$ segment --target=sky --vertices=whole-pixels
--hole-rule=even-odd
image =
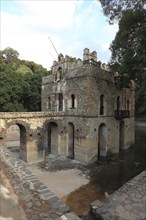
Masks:
[[[109,50],[110,43],[113,41],[118,30],[118,25],[109,25],[107,19],[103,14],[100,3],[96,0],[0,0],[1,4],[1,43],[1,50],[10,47],[19,52],[19,58],[36,62],[49,70],[52,65],[54,60],[57,60],[57,54],[62,53],[64,56],[67,55],[74,57],[81,58],[83,57],[83,48],[89,48],[91,52],[96,50],[98,59],[103,63],[108,63],[111,54]],[[50,42],[49,37],[57,50],[57,53]]]

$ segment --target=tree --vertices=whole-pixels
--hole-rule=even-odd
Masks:
[[[137,10],[135,11],[127,11],[121,19],[119,23],[119,30],[113,42],[112,43],[110,48],[112,52],[112,56],[110,61],[110,65],[111,69],[115,72],[119,72],[120,75],[126,75],[126,80],[129,81],[133,79],[136,83],[136,114],[146,114],[146,101],[145,103],[146,98],[146,94],[144,90],[143,84],[146,79],[144,76],[146,72],[146,10]]]
[[[137,85],[136,100],[136,113],[137,115],[141,115],[146,116],[146,71],[145,71],[141,80],[141,84]]]
[[[23,91],[28,89],[28,85],[26,84],[25,83],[22,76],[12,71],[6,72],[8,71],[1,73],[0,74],[0,98],[1,96],[0,103],[0,111],[21,111],[25,111],[23,104]]]
[[[143,10],[146,6],[146,1],[144,0],[98,0],[101,4],[103,9],[104,14],[108,17],[109,21],[109,23],[113,24],[115,21],[119,21],[127,11],[134,11],[132,12],[139,10]]]
[[[129,79],[140,80],[141,80],[142,77],[145,70],[146,64],[146,15],[146,11],[145,10],[139,11],[140,10],[136,11],[128,11],[122,18],[119,23],[119,31],[118,31],[114,40],[112,43],[110,48],[112,52],[112,56],[111,59],[110,64],[113,70],[117,71],[121,74],[127,73]]]
[[[25,91],[24,102],[24,104],[26,111],[40,111],[41,109],[41,87],[42,77],[47,75],[51,74],[51,71],[48,71],[40,65],[35,63],[32,61],[27,61],[23,60],[23,62],[29,70],[31,70],[33,74],[26,74],[25,79],[26,81],[29,85],[29,90]]]
[[[1,54],[5,60],[6,63],[10,63],[15,62],[18,60],[19,54],[17,51],[12,48],[9,47],[5,48],[2,52],[1,50]]]
[[[146,0],[123,0],[119,1],[115,0],[99,0],[103,8],[104,14],[108,17],[110,25],[111,23],[112,25],[115,21],[119,22],[119,30],[117,33],[115,38],[111,44],[110,49],[112,53],[111,59],[109,63],[112,71],[117,72],[121,75],[126,76],[126,84],[133,79],[136,83],[136,105],[135,107],[137,115],[146,115],[146,95],[145,91],[146,79],[146,24]]]
[[[41,108],[41,85],[42,77],[47,75],[51,73],[47,71],[47,70],[40,65],[37,64],[31,61],[27,61],[21,60],[18,58],[19,54],[17,51],[11,48],[7,48],[4,50],[0,51],[0,106],[0,110],[1,112],[10,111],[39,111]]]

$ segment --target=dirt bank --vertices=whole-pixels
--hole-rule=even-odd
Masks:
[[[19,219],[24,220],[28,219],[26,217],[20,201],[19,199],[14,192],[9,180],[4,173],[5,172],[1,170],[0,173],[0,219],[7,219],[14,220]]]
[[[104,197],[104,192],[102,192],[101,188],[94,184],[94,183],[91,182],[87,184],[80,187],[76,190],[68,195],[62,198],[63,201],[70,207],[71,211],[75,212],[77,215],[81,216],[85,216],[89,213],[90,209],[90,204],[94,201],[98,199],[101,201],[104,200],[105,196]]]

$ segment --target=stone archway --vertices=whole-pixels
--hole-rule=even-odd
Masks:
[[[11,140],[13,140],[14,136],[12,135],[16,135],[17,140],[16,144],[14,143],[12,143],[12,146],[15,147],[19,147],[20,154],[20,158],[26,162],[27,162],[27,146],[26,133],[26,129],[24,125],[17,123],[10,125],[7,130],[7,138],[8,136],[8,132],[11,133],[11,138],[12,136]],[[10,131],[11,129],[15,129],[11,131]],[[7,146],[9,146],[8,144]]]
[[[105,124],[103,123],[99,126],[98,137],[98,161],[100,157],[101,156],[106,156],[107,152],[107,128]]]
[[[68,134],[67,145],[66,156],[69,158],[74,159],[74,124],[70,122],[68,124]]]
[[[119,150],[124,149],[125,141],[125,123],[122,121],[119,126]]]
[[[47,124],[47,147],[46,151],[47,149],[47,154],[51,153],[55,155],[58,155],[58,126],[55,122],[51,122]]]

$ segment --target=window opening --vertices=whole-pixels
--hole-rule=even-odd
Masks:
[[[63,111],[63,96],[61,92],[59,95],[59,111]]]
[[[60,81],[62,77],[62,68],[60,66],[58,69],[56,79],[57,77],[57,81]]]
[[[103,115],[104,113],[104,95],[101,95],[100,98],[100,115]]]
[[[117,99],[117,110],[120,110],[120,96],[118,96]]]
[[[73,93],[71,96],[71,108],[75,108],[75,95]]]
[[[130,103],[128,99],[127,102],[127,110],[129,110]]]
[[[51,97],[49,95],[48,100],[48,109],[51,109]]]

